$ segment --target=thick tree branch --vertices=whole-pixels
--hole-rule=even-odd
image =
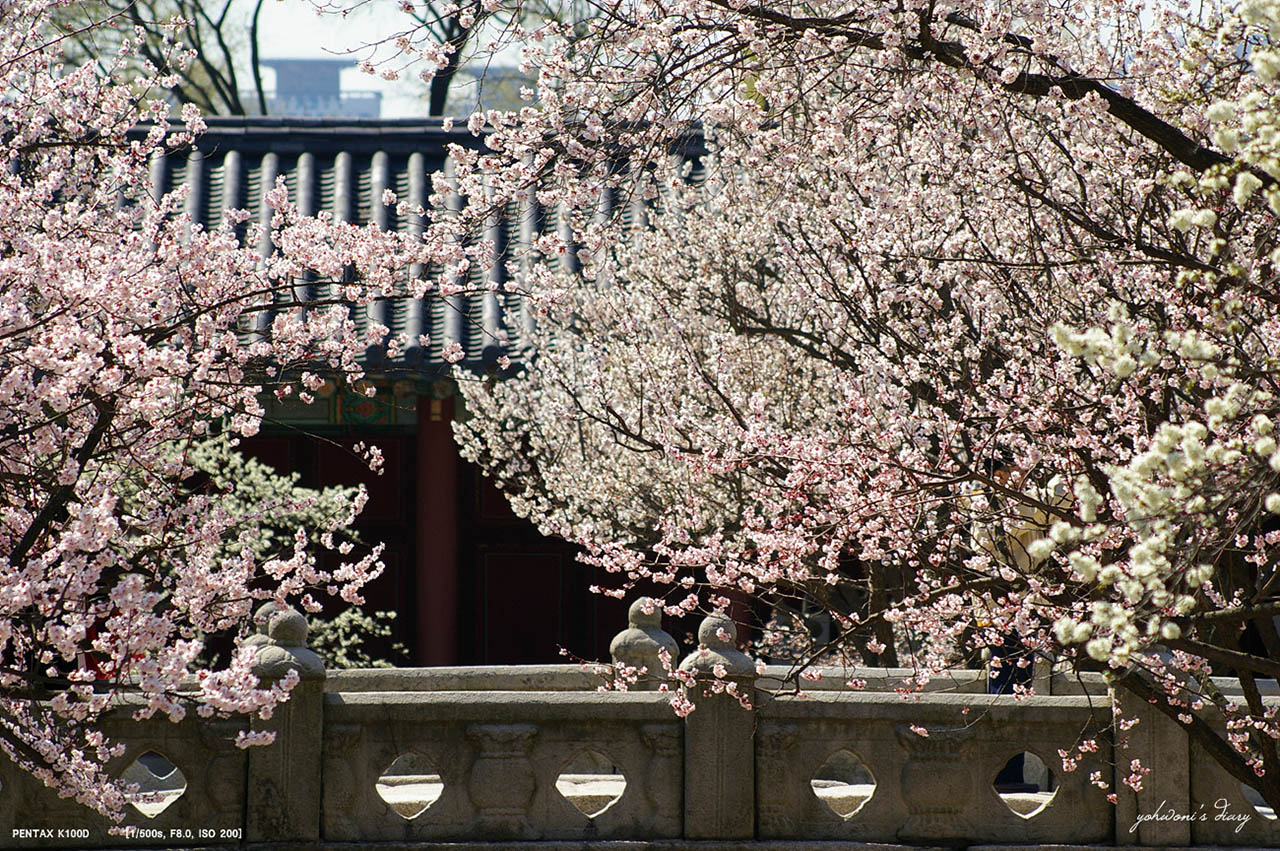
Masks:
[[[904,42],[899,48],[909,58],[925,61],[935,60],[949,67],[967,71],[979,78],[1012,93],[1037,98],[1058,95],[1069,100],[1081,100],[1093,93],[1105,102],[1109,114],[1158,146],[1180,162],[1198,172],[1231,162],[1229,157],[1191,138],[1176,127],[1097,79],[1075,73],[1056,74],[1020,72],[1007,82],[1001,78],[1002,68],[970,60],[961,42],[935,39],[931,28],[936,22],[974,29],[973,23],[960,14],[951,14],[939,21],[922,20],[917,40]],[[794,17],[761,5],[735,10],[729,0],[712,0],[719,6],[736,15],[743,15],[780,28],[796,36],[812,30],[828,37],[841,36],[853,47],[880,51],[888,49],[881,35],[855,25],[860,22],[848,16],[830,17]],[[1028,40],[1014,34],[1005,34],[1004,42],[1029,47]]]
[[[1269,660],[1264,658],[1214,645],[1188,638],[1180,638],[1163,642],[1172,649],[1179,650],[1222,664],[1238,669],[1261,673],[1274,678],[1280,678],[1280,662]]]

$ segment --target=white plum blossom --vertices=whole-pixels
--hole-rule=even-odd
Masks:
[[[1280,186],[1277,80],[1280,3],[1194,4],[1004,2],[751,4],[714,0],[620,3],[582,34],[552,25],[531,29],[524,68],[538,75],[534,109],[483,118],[490,148],[458,182],[469,199],[499,189],[555,210],[565,225],[512,262],[538,311],[531,355],[512,377],[463,385],[470,418],[455,425],[465,453],[496,479],[517,512],[587,548],[589,560],[616,574],[615,594],[636,581],[669,587],[665,611],[688,612],[746,597],[770,612],[765,641],[786,632],[802,665],[824,657],[916,666],[926,676],[993,646],[1097,672],[1175,716],[1231,770],[1280,806],[1276,719],[1261,706],[1216,698],[1209,674],[1273,675],[1279,530],[1271,525],[1280,481],[1272,378],[1280,367],[1280,303],[1275,300]],[[830,617],[832,642],[816,647],[790,625],[801,608]],[[1224,755],[1214,725],[1247,727]],[[1203,707],[1189,714],[1178,701],[1191,682]],[[1248,622],[1265,646],[1234,649]],[[542,177],[534,192],[513,182],[531,169]]]

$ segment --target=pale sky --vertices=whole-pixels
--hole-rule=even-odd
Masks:
[[[312,4],[306,0],[269,0],[262,8],[259,20],[260,50],[263,58],[312,58],[341,56],[343,51],[373,43],[404,28],[408,17],[397,10],[395,0],[374,0],[344,18],[333,15],[317,15]],[[413,117],[425,114],[425,86],[412,73],[404,74],[400,81],[388,82],[353,68],[343,72],[342,83],[344,90],[375,90],[383,93],[382,117]],[[273,72],[264,68],[265,81],[270,85]]]
[[[374,44],[387,36],[403,31],[413,20],[398,10],[396,0],[371,0],[344,18],[333,14],[317,15],[314,4],[305,0],[269,0],[262,8],[259,20],[261,58],[330,58],[342,55],[344,51]],[[383,92],[382,116],[387,118],[416,117],[425,115],[426,87],[412,71],[403,73],[399,81],[388,82],[377,76],[365,74],[354,67],[342,73],[343,90],[371,90]],[[264,79],[268,86],[273,85],[273,72],[264,68]],[[513,52],[508,64],[514,65],[517,60]],[[365,51],[353,55],[353,59],[367,55]],[[466,83],[460,80],[453,83],[455,88]]]

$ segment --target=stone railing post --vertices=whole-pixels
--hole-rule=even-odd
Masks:
[[[685,720],[684,793],[684,839],[747,840],[755,837],[754,717],[727,693],[705,693],[716,679],[733,683],[739,691],[754,699],[755,664],[752,659],[736,648],[736,625],[724,614],[705,617],[698,631],[700,646],[679,665],[681,670],[696,673],[700,684],[690,689],[695,709]]]
[[[269,720],[253,719],[253,731],[273,731],[277,737],[272,745],[249,748],[248,759],[246,842],[314,842],[320,840],[321,806],[321,761],[325,668],[319,656],[306,647],[308,628],[304,615],[288,607],[271,612],[266,642],[257,642],[254,670],[264,688],[296,669],[301,679],[285,702],[277,706]]]
[[[669,664],[674,664],[678,656],[678,647],[674,639],[661,628],[662,607],[660,602],[648,597],[642,597],[631,604],[628,614],[628,627],[617,634],[611,642],[610,653],[613,661],[637,669],[644,668],[648,672],[636,683],[636,688],[642,690],[656,690],[665,673],[660,654],[663,649],[669,654]]]

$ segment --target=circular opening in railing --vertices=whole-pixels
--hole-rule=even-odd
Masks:
[[[181,770],[163,755],[153,750],[148,750],[136,758],[121,774],[121,780],[129,784],[136,784],[137,790],[130,796],[130,805],[147,818],[155,818],[180,798],[186,792],[187,782]]]
[[[399,755],[377,779],[375,786],[377,793],[394,811],[407,820],[411,820],[419,816],[440,798],[443,791],[443,783],[440,776],[426,756],[416,751]]]
[[[1263,799],[1262,795],[1255,788],[1241,783],[1241,790],[1245,798],[1253,807],[1259,815],[1268,820],[1274,821],[1278,818],[1275,809]]]
[[[596,818],[622,798],[626,788],[626,779],[610,758],[596,751],[588,750],[578,754],[564,766],[556,781],[556,790],[588,818]]]
[[[816,772],[810,782],[811,787],[817,798],[841,818],[848,819],[857,813],[873,796],[876,786],[876,782],[872,773],[858,757],[850,751],[842,749],[831,755]]]
[[[1045,809],[1056,795],[1057,781],[1051,770],[1039,757],[1029,751],[1016,754],[1009,759],[997,774],[993,781],[994,790],[1006,806],[1019,817],[1029,819],[1037,815]]]

